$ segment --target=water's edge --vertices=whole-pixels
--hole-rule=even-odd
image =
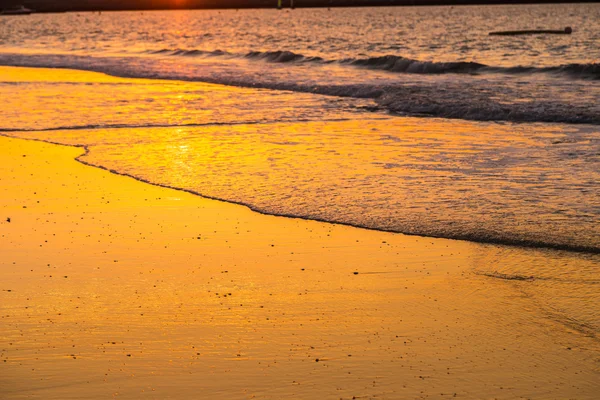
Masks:
[[[123,60],[143,62],[143,58],[130,57],[126,59],[115,57],[68,56],[56,54],[52,55],[29,55],[5,53],[0,53],[0,66],[36,68],[67,69],[100,73],[119,78],[160,80],[190,82],[199,82],[244,88],[286,91],[336,97],[373,100],[373,105],[367,111],[417,117],[431,117],[475,121],[503,121],[519,123],[556,123],[600,125],[600,116],[593,105],[558,101],[554,98],[545,98],[534,101],[520,101],[510,104],[493,98],[482,92],[479,83],[472,82],[467,85],[448,85],[445,91],[440,91],[438,85],[425,83],[406,85],[400,82],[366,83],[368,82],[343,84],[332,82],[313,83],[298,81],[272,80],[273,76],[267,75],[259,79],[231,73],[220,76],[209,75],[195,71],[193,66],[188,66],[191,70],[164,72],[158,64],[140,69],[122,64]],[[527,100],[529,95],[512,87],[509,97],[513,99],[520,98]]]
[[[467,235],[459,235],[451,237],[440,235],[425,235],[417,233],[412,233],[389,229],[378,228],[356,224],[346,222],[281,213],[273,213],[267,212],[249,203],[231,200],[213,196],[209,196],[195,190],[177,187],[152,181],[144,178],[83,160],[83,158],[87,156],[91,153],[90,146],[78,144],[66,144],[38,138],[24,138],[17,135],[10,135],[9,131],[0,132],[0,136],[13,139],[37,141],[54,145],[78,148],[84,149],[84,153],[76,157],[75,160],[80,163],[87,166],[101,169],[109,172],[113,174],[130,178],[140,182],[167,189],[175,190],[204,198],[210,200],[217,201],[242,206],[262,215],[304,220],[346,226],[361,229],[427,238],[467,241],[484,245],[510,246],[553,251],[563,251],[579,253],[596,254],[600,254],[600,248],[588,246],[567,245],[543,243],[533,241],[521,240],[497,240],[491,239],[485,240]]]

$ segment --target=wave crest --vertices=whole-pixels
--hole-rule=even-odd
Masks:
[[[558,66],[544,67],[530,67],[526,66],[506,67],[486,67],[485,69],[490,72],[512,74],[534,74],[538,73],[558,75],[563,75],[572,78],[581,79],[600,80],[600,63],[589,63],[587,64],[567,64]]]
[[[170,49],[167,48],[148,52],[150,54],[160,55],[183,56],[218,56],[233,55],[225,51],[219,50],[208,51],[196,49],[180,49],[178,48],[174,49]]]
[[[386,71],[394,73],[437,74],[457,73],[461,74],[496,73],[515,75],[530,74],[548,74],[564,76],[576,79],[600,80],[600,63],[570,64],[546,67],[524,66],[503,67],[488,65],[472,61],[422,61],[395,55],[388,55],[365,58],[349,58],[338,60],[329,60],[316,56],[308,56],[288,50],[266,51],[251,51],[242,55],[219,50],[210,51],[195,49],[162,49],[149,52],[149,54],[190,57],[197,56],[212,57],[227,56],[273,63],[304,63],[327,64],[336,63],[340,65]]]
[[[261,60],[274,63],[309,62],[325,62],[324,58],[318,57],[309,57],[289,51],[269,51],[265,52],[255,51],[251,51],[244,56],[248,59]]]
[[[600,125],[600,114],[597,103],[591,100],[592,96],[576,98],[569,94],[574,101],[551,95],[552,91],[534,97],[526,88],[506,86],[503,81],[497,80],[496,86],[489,86],[487,79],[482,83],[474,79],[465,79],[455,82],[448,80],[442,83],[417,81],[392,83],[362,82],[345,84],[336,82],[303,82],[294,76],[277,75],[235,74],[208,73],[195,67],[187,69],[182,65],[175,69],[162,70],[159,62],[155,68],[151,63],[146,63],[141,67],[127,59],[57,55],[32,55],[0,54],[0,64],[5,65],[33,67],[70,68],[100,72],[123,77],[199,81],[234,86],[292,91],[342,97],[372,99],[376,105],[373,111],[385,111],[403,115],[424,116],[482,121],[546,122]],[[291,52],[250,52],[247,58],[279,63],[318,62],[319,60]],[[599,66],[595,64],[572,64],[561,67],[553,67],[551,71],[574,74],[597,73]],[[457,69],[469,70],[474,68],[483,71],[489,68],[467,63],[454,65],[432,63],[425,66],[435,71]],[[386,57],[368,59],[367,63],[381,67],[405,63],[419,65],[401,58]],[[201,53],[188,50],[160,50],[172,52],[178,51],[189,56]],[[216,51],[203,54],[219,56],[222,52]],[[576,86],[580,88],[585,84],[580,83]]]
[[[341,64],[346,64],[374,69],[383,70],[393,72],[429,74],[456,73],[474,73],[488,66],[474,62],[434,62],[420,61],[393,55],[387,55],[385,56],[368,58],[364,59],[348,59],[340,61]]]

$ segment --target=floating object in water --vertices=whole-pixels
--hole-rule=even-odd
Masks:
[[[517,35],[540,34],[572,34],[572,27],[567,27],[563,30],[530,30],[510,31],[506,31],[490,32],[489,35],[507,35],[505,36],[513,35]]]
[[[23,7],[25,6],[20,5],[20,6],[13,7],[6,9],[4,9],[0,11],[0,15],[28,15],[34,12],[34,10]]]

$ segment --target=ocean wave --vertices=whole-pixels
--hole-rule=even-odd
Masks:
[[[528,67],[524,66],[510,67],[496,67],[486,66],[485,69],[491,72],[496,72],[510,74],[550,74],[567,76],[573,78],[579,79],[600,80],[600,63],[589,63],[587,64],[569,64],[557,66],[545,67]]]
[[[260,60],[269,62],[274,63],[293,63],[291,62],[300,63],[326,63],[327,61],[320,57],[309,57],[289,51],[269,51],[265,52],[255,51],[251,51],[244,56],[248,59]]]
[[[392,55],[368,58],[364,59],[348,59],[339,61],[341,64],[345,64],[379,70],[401,73],[430,74],[438,74],[455,73],[459,74],[492,73],[499,73],[516,75],[531,74],[545,74],[562,75],[578,79],[600,80],[600,63],[578,64],[571,64],[547,67],[523,66],[508,67],[492,66],[471,61],[451,62],[421,61]]]
[[[474,62],[431,62],[415,60],[399,56],[389,55],[384,56],[361,59],[351,59],[341,60],[340,63],[343,64],[393,72],[405,73],[428,74],[461,73],[474,73],[488,66]]]
[[[184,56],[188,57],[197,56],[211,56],[216,57],[220,56],[233,55],[233,54],[225,51],[219,50],[208,51],[196,49],[179,49],[181,48],[172,49],[164,48],[164,49],[149,51],[145,53],[159,55]]]
[[[576,124],[600,124],[600,115],[597,108],[593,105],[576,105],[552,99],[539,99],[535,101],[515,101],[509,104],[492,97],[487,93],[475,90],[462,92],[458,89],[440,91],[437,87],[423,86],[425,87],[397,87],[386,90],[384,94],[375,100],[379,106],[395,114],[428,116],[451,119],[462,119],[478,121],[493,121],[561,123]]]
[[[247,72],[244,66],[239,67],[227,62],[232,69],[229,73],[220,68],[200,68],[194,64],[177,63],[176,68],[171,64],[152,63],[143,59],[57,55],[0,54],[0,65],[78,69],[104,73],[118,77],[194,81],[242,87],[291,91],[341,97],[372,99],[376,105],[371,111],[383,111],[401,115],[433,117],[482,121],[538,122],[600,125],[600,113],[597,102],[591,101],[594,92],[590,92],[587,99],[569,92],[560,92],[558,96],[551,91],[545,93],[534,83],[527,86],[517,84],[510,86],[503,80],[493,81],[489,79],[479,82],[474,78],[448,81],[411,80],[380,83],[364,79],[359,83],[342,84],[337,80],[329,81],[325,78],[319,82],[302,80],[302,76],[271,73],[265,68],[259,74]],[[248,57],[279,63],[305,62],[302,55],[283,52],[257,52]],[[572,65],[561,70],[571,73],[595,72],[598,67]],[[469,64],[450,68],[487,68]],[[370,63],[386,67],[386,59]],[[583,84],[578,82],[577,87],[581,88]]]
[[[479,74],[488,73],[518,75],[529,74],[547,74],[565,76],[576,79],[600,80],[600,63],[576,64],[570,64],[546,67],[524,66],[507,67],[488,65],[472,61],[423,61],[396,55],[388,55],[364,58],[350,58],[335,60],[328,60],[318,56],[307,56],[287,50],[267,51],[251,51],[242,55],[219,50],[210,51],[194,49],[162,49],[149,53],[161,55],[182,56],[202,56],[211,57],[226,56],[244,58],[257,61],[263,61],[273,63],[298,63],[333,64],[378,70],[396,73],[421,74]]]

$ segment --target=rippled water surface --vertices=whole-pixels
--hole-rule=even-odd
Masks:
[[[600,39],[600,7],[596,4],[442,7],[399,7],[395,8],[266,10],[93,13],[43,15],[0,18],[0,64],[8,65],[60,67],[94,70],[120,76],[189,80],[349,97],[374,99],[382,110],[402,114],[489,121],[554,122],[600,124],[600,71],[598,43]],[[563,29],[566,24],[574,27],[573,35],[488,36],[489,31],[511,29]]]
[[[600,38],[600,7],[596,4],[573,4],[569,5],[538,5],[447,7],[347,8],[328,10],[324,9],[212,11],[135,12],[93,14],[88,12],[51,15],[34,15],[24,18],[4,18],[0,20],[0,39],[3,47],[48,52],[109,53],[138,53],[147,51],[172,50],[226,51],[235,54],[246,54],[250,51],[286,50],[330,60],[380,56],[392,54],[423,61],[472,61],[499,66],[554,66],[558,64],[597,62],[598,54],[597,42]],[[570,25],[575,33],[570,36],[553,36],[489,37],[489,31],[528,29],[561,29]]]

